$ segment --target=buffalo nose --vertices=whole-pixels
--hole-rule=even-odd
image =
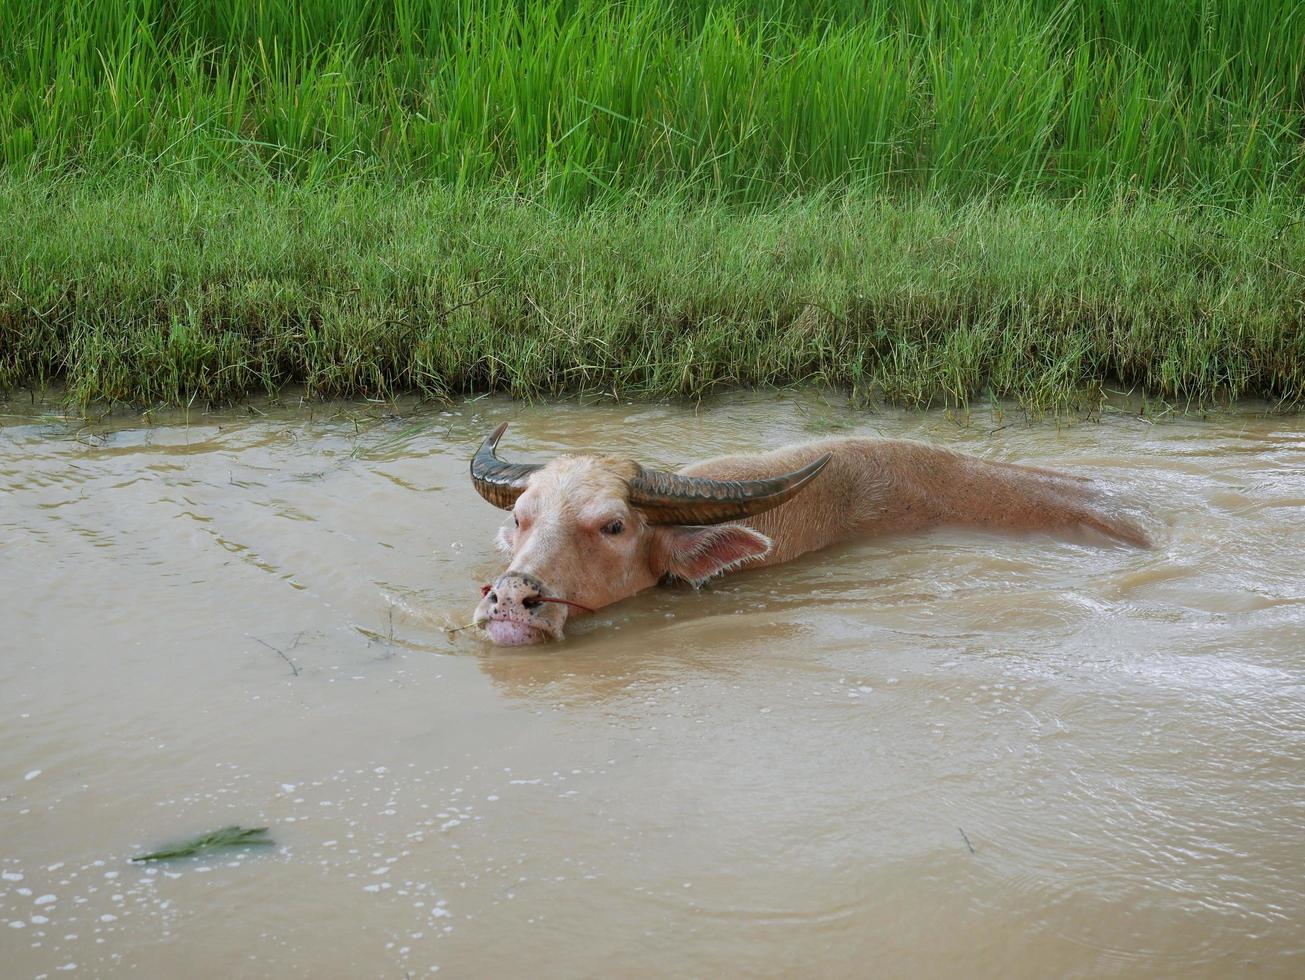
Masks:
[[[507,573],[499,578],[494,584],[488,596],[491,604],[496,608],[509,608],[515,604],[528,611],[532,611],[541,605],[544,590],[542,584],[532,576],[521,573]]]

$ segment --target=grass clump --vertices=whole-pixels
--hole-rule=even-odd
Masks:
[[[1103,382],[1135,388],[1175,401],[1200,403],[1249,395],[1299,402],[1305,379],[1305,225],[1273,199],[1250,204],[1242,213],[1153,198],[1099,205],[1034,199],[894,200],[856,192],[810,196],[765,208],[656,198],[558,213],[511,195],[347,183],[331,189],[276,183],[237,186],[224,181],[126,184],[0,180],[0,210],[27,217],[0,227],[0,388],[62,381],[73,401],[220,402],[297,383],[312,395],[383,397],[407,390],[438,398],[489,390],[533,397],[579,392],[694,399],[723,386],[819,384],[850,387],[859,397],[912,405],[990,396],[1015,398],[1032,407],[1064,406],[1099,397]]]

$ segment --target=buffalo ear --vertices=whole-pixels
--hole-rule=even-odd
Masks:
[[[656,528],[655,561],[657,574],[669,574],[697,586],[714,576],[768,555],[772,541],[764,534],[742,525],[721,524],[708,526],[664,526]]]

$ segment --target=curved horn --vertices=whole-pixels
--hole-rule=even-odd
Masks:
[[[470,471],[473,486],[482,497],[495,506],[509,511],[525,488],[530,475],[540,468],[542,464],[516,464],[504,462],[495,455],[495,448],[509,425],[503,422],[484,441],[471,460]]]
[[[708,525],[754,516],[780,505],[795,495],[820,473],[833,456],[828,452],[801,468],[779,477],[751,480],[716,480],[684,476],[640,467],[639,472],[630,482],[629,504],[641,510],[648,524]]]

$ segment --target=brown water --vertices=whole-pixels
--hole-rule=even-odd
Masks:
[[[522,406],[487,400],[456,407],[362,406],[72,422],[39,407],[9,405],[0,436],[0,973],[9,978],[60,974],[253,977],[452,976],[1303,976],[1305,963],[1305,420],[1237,415],[1153,424],[1122,414],[1071,426],[977,413],[965,428],[943,415],[853,414],[815,397],[751,396],[709,408]],[[464,622],[496,564],[490,538],[501,517],[470,490],[465,460],[491,423],[512,419],[506,452],[535,459],[565,448],[600,447],[661,463],[837,432],[923,438],[994,458],[1079,468],[1126,488],[1152,513],[1155,550],[959,531],[858,542],[781,568],[737,575],[704,592],[661,588],[606,611],[558,647],[508,653],[442,627]],[[146,868],[126,862],[143,849],[230,823],[270,826],[279,848]]]

